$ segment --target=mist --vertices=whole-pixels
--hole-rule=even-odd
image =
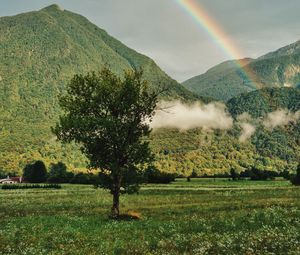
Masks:
[[[160,128],[176,128],[182,130],[186,130],[196,128],[201,128],[209,130],[213,129],[217,129],[226,130],[231,129],[233,125],[233,119],[230,114],[226,110],[225,105],[220,103],[211,103],[204,105],[199,103],[195,103],[191,105],[184,104],[179,101],[167,102],[163,101],[159,103],[159,107],[163,110],[158,110],[155,115],[150,125],[153,129]]]
[[[245,142],[252,137],[256,130],[256,128],[253,124],[249,123],[254,121],[253,120],[250,114],[246,112],[244,112],[244,113],[238,116],[237,119],[238,123],[241,128],[241,133],[239,137],[239,141],[241,142]]]
[[[242,129],[241,133],[239,137],[239,141],[241,142],[245,142],[252,137],[252,136],[255,132],[256,130],[255,126],[249,123],[241,123],[240,125]]]
[[[294,123],[298,121],[300,117],[300,111],[298,111],[294,113],[287,110],[285,110],[281,109],[270,113],[265,117],[267,118],[263,121],[263,125],[268,129],[271,130],[279,126],[284,126],[290,123]]]

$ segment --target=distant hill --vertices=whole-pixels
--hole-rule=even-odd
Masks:
[[[74,74],[79,74],[100,70],[104,65],[108,65],[115,72],[122,75],[124,70],[136,68],[144,68],[144,78],[148,80],[153,87],[163,86],[168,89],[162,97],[168,99],[197,100],[201,98],[196,96],[174,80],[161,70],[152,59],[129,48],[106,32],[90,22],[84,17],[66,10],[62,10],[58,5],[52,5],[39,11],[35,11],[14,16],[0,18],[0,129],[0,162],[0,168],[8,163],[11,158],[15,158],[14,162],[18,160],[16,154],[28,153],[22,159],[31,158],[33,154],[39,151],[38,155],[46,155],[51,149],[42,150],[50,143],[57,149],[57,145],[53,142],[54,138],[49,128],[57,121],[59,110],[57,96],[63,92],[67,83]],[[74,161],[82,162],[81,158],[76,156]],[[20,168],[12,164],[12,168]],[[30,151],[31,155],[27,155]]]
[[[246,59],[244,66],[254,74],[255,78],[255,86],[250,82],[248,78],[235,63],[235,61],[228,61],[214,67],[203,74],[192,78],[184,82],[183,85],[191,91],[203,96],[207,96],[219,100],[226,101],[235,96],[240,94],[262,88],[273,87],[296,87],[300,82],[300,40],[292,44],[265,55],[256,59]]]
[[[265,116],[267,113],[275,111],[278,109],[287,109],[294,112],[300,110],[300,90],[293,88],[267,88],[265,89],[257,90],[249,93],[245,93],[235,97],[229,100],[226,105],[231,115],[235,117],[245,112],[247,112],[256,118]]]

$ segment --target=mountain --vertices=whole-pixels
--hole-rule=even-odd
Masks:
[[[266,114],[275,111],[279,109],[285,109],[289,110],[293,112],[300,110],[300,90],[295,88],[264,88],[266,89],[257,90],[249,93],[245,93],[235,97],[229,100],[226,104],[229,111],[233,117],[236,117],[244,112],[248,112],[252,117],[257,118],[266,116]]]
[[[193,92],[203,96],[207,96],[219,100],[226,101],[235,96],[244,93],[253,91],[257,89],[272,87],[294,87],[300,83],[300,41],[297,42],[255,59],[247,59],[241,63],[244,69],[251,73],[250,78],[241,70],[240,66],[236,65],[236,61],[228,61],[214,67],[203,74],[192,78],[184,82],[183,85],[188,89]]]
[[[15,171],[21,171],[25,164],[33,160],[43,160],[47,165],[60,161],[66,163],[69,169],[75,171],[85,171],[86,159],[74,144],[59,144],[49,129],[56,123],[60,110],[56,98],[65,91],[66,84],[74,74],[99,70],[105,63],[121,76],[124,69],[142,67],[144,71],[144,76],[154,87],[167,86],[170,90],[164,95],[164,99],[198,100],[199,98],[165,74],[151,59],[127,47],[81,16],[60,8],[56,4],[41,10],[9,17],[0,17],[0,163],[0,174]],[[156,157],[156,166],[161,170],[186,175],[196,172],[197,174],[206,175],[225,173],[234,167],[238,172],[256,165],[263,169],[281,171],[285,169],[293,169],[300,156],[300,143],[296,141],[300,133],[295,125],[277,129],[271,132],[262,128],[248,141],[241,143],[239,137],[241,129],[236,121],[233,128],[227,131],[194,129],[185,131],[179,131],[175,129],[159,129],[152,133],[149,139],[151,147]],[[285,89],[263,90],[242,95],[228,102],[227,107],[234,116],[245,111],[253,111],[253,114],[270,111],[279,107],[292,108],[293,104],[297,107],[299,89]],[[248,92],[256,89],[236,66],[235,62],[229,61],[208,71],[206,85],[208,92],[210,88],[210,79],[214,79],[215,85],[220,97],[230,98],[237,93]],[[233,94],[225,85],[221,91],[218,86],[227,80],[226,72],[233,80],[236,76],[245,83],[241,90],[237,79],[235,86],[237,91]],[[248,67],[258,60],[244,59],[241,64]],[[268,57],[259,61],[276,60]],[[281,52],[276,58],[284,58]],[[206,102],[211,100],[202,98]]]
[[[295,118],[292,122],[291,117],[286,116],[279,114],[278,110],[287,110],[293,113],[300,111],[300,90],[295,88],[267,88],[243,94],[231,99],[227,103],[227,108],[234,118],[246,112],[252,116],[253,120],[248,120],[252,125],[256,127],[256,131],[251,138],[251,142],[255,147],[258,154],[263,157],[279,158],[287,162],[298,161],[299,163],[300,149],[300,119]],[[270,130],[263,125],[268,119],[267,115],[268,113],[276,114],[274,121],[277,122],[286,118],[290,118],[287,125],[278,126]]]
[[[121,75],[125,69],[144,68],[144,78],[148,80],[153,87],[163,86],[169,90],[162,96],[167,99],[198,100],[199,98],[171,78],[158,67],[152,59],[129,48],[106,32],[90,22],[84,17],[63,9],[56,5],[52,5],[39,11],[35,11],[14,16],[0,18],[0,149],[0,169],[10,164],[12,169],[21,169],[26,161],[33,157],[52,157],[50,151],[53,150],[57,151],[59,146],[53,141],[54,137],[51,133],[50,128],[58,119],[59,110],[57,98],[64,90],[68,82],[74,74],[84,74],[90,71],[98,71],[106,64],[115,72]],[[76,164],[81,165],[82,157],[64,153],[60,151],[62,155],[57,158],[73,157]],[[17,163],[21,157],[21,166]]]

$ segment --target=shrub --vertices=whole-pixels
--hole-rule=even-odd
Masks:
[[[32,183],[41,183],[46,182],[47,178],[47,170],[45,164],[44,165],[43,161],[37,161],[32,164],[27,164],[23,170],[23,176],[26,181]]]
[[[144,175],[144,179],[146,183],[158,183],[167,184],[171,182],[175,181],[176,175],[174,174],[162,172],[160,172],[157,168],[153,167],[149,167],[145,172]]]
[[[61,185],[55,184],[47,184],[43,185],[35,184],[30,185],[30,184],[23,185],[13,184],[6,184],[2,185],[2,187],[3,190],[21,189],[37,189],[35,188],[42,189],[61,189]]]
[[[299,162],[297,169],[296,175],[292,177],[291,178],[291,183],[294,185],[300,186],[300,164]]]
[[[252,168],[245,171],[240,174],[241,177],[250,177],[251,180],[271,180],[275,179],[276,176],[278,176],[278,173],[274,171],[261,170],[255,167],[252,167]]]
[[[70,181],[70,183],[75,184],[94,184],[95,179],[96,177],[94,175],[85,173],[78,173],[77,175],[76,173]]]
[[[47,182],[54,183],[69,183],[70,181],[74,176],[74,174],[70,172],[67,171],[67,168],[65,164],[61,162],[59,162],[55,164],[53,162],[50,166],[49,177],[48,176]]]
[[[234,179],[234,181],[240,179],[240,174],[233,168],[231,168],[230,171],[230,175],[233,181]]]

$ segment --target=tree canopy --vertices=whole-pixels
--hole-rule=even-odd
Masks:
[[[132,71],[125,71],[123,79],[112,72],[109,68],[105,67],[98,73],[93,72],[86,75],[75,75],[68,86],[66,95],[62,96],[59,103],[64,111],[57,126],[53,129],[59,140],[66,142],[74,141],[80,145],[82,150],[89,160],[91,168],[100,169],[100,186],[109,189],[113,195],[112,217],[119,217],[119,199],[120,191],[132,190],[132,185],[136,186],[139,173],[145,163],[149,163],[153,157],[146,139],[142,139],[150,134],[150,130],[149,124],[154,114],[158,98],[158,93],[149,89],[148,82],[142,79],[142,71],[138,70]]]

